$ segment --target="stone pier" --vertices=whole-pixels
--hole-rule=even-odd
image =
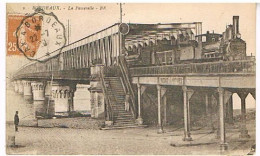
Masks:
[[[45,90],[45,97],[51,97],[52,95],[52,82],[51,81],[47,81],[46,83]]]
[[[137,124],[142,125],[143,123],[143,119],[141,113],[141,105],[142,101],[141,98],[143,94],[146,89],[146,86],[138,84],[137,83],[138,93],[138,118],[136,120]]]
[[[45,114],[45,101],[44,90],[45,86],[44,82],[31,82],[31,86],[33,95],[32,98],[33,96],[33,104],[36,118],[38,116],[44,116]],[[30,87],[26,88],[29,90],[28,88]]]
[[[17,81],[18,87],[18,92],[19,94],[23,94],[24,90],[23,84],[21,80],[19,80]]]
[[[105,118],[105,101],[104,96],[102,91],[100,82],[96,81],[91,81],[90,84],[90,89],[89,87],[90,94],[91,110],[91,117],[96,118]]]
[[[76,87],[76,91],[75,91],[73,100],[74,110],[76,112],[78,112],[82,114],[87,114],[91,112],[90,95],[90,93],[88,89],[91,86],[84,84],[77,84]]]
[[[192,141],[192,139],[190,131],[190,100],[191,98],[194,93],[195,92],[191,89],[187,88],[187,86],[184,86],[182,87],[183,91],[183,95],[184,111],[184,134],[183,141]]]
[[[237,93],[239,96],[241,100],[241,119],[240,132],[240,136],[238,137],[243,138],[250,138],[250,134],[249,136],[248,131],[246,125],[246,98],[248,94],[248,93],[249,92],[241,91]]]
[[[42,82],[33,82],[31,83],[33,94],[33,100],[36,101],[44,101],[45,99],[45,93],[44,89],[45,87],[44,88],[45,84]]]
[[[18,84],[18,81],[15,81],[13,82],[14,86],[14,90],[17,94],[19,90]]]
[[[23,80],[22,82],[23,84],[24,90],[23,88],[24,92],[23,91],[24,95],[25,96],[32,96],[32,90],[31,81],[27,81]]]
[[[68,116],[69,114],[69,112],[73,111],[73,102],[72,104],[73,98],[73,91],[69,86],[65,86],[57,83],[54,83],[52,86],[52,98],[54,101],[54,103],[55,115],[60,116]]]

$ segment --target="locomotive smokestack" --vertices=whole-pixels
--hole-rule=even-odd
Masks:
[[[233,16],[233,37],[236,38],[237,38],[237,34],[239,33],[239,16]]]

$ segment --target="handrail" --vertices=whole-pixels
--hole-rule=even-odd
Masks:
[[[130,72],[132,76],[145,75],[152,75],[157,74],[155,75],[166,74],[172,75],[175,74],[200,74],[198,73],[208,74],[213,73],[211,74],[224,73],[254,73],[255,71],[255,61],[253,60],[238,60],[240,61],[216,62],[198,63],[182,64],[168,65],[158,66],[140,67],[136,67],[130,68]]]
[[[131,82],[129,78],[129,75],[128,68],[127,68],[125,59],[122,55],[120,58],[119,56],[119,66],[121,70],[122,76],[124,81],[123,85],[125,85],[125,87],[127,90],[126,94],[128,93],[130,94],[130,98],[132,106],[131,104],[130,106],[133,114],[135,118],[137,117],[135,101],[135,96],[134,92],[132,88]]]
[[[114,122],[114,114],[113,109],[111,103],[111,101],[108,95],[108,92],[106,87],[104,78],[103,71],[103,69],[105,68],[101,67],[100,74],[100,78],[102,86],[102,90],[104,94],[105,98],[104,98],[109,109],[110,110],[106,110],[108,111],[109,119],[110,120]]]
[[[127,91],[124,84],[123,86],[122,84],[124,92],[127,93]],[[123,81],[121,77],[120,78],[121,85],[123,82]]]

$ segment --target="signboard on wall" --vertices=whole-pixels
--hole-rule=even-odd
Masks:
[[[159,80],[159,84],[172,85],[183,85],[183,77],[160,77]]]

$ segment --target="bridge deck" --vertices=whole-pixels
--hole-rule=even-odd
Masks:
[[[220,62],[215,62],[184,64],[174,65],[158,66],[140,67],[136,67],[129,69],[132,77],[132,83],[149,84],[174,85],[179,86],[186,85],[186,86],[209,87],[215,87],[238,88],[255,88],[255,62],[251,60],[246,60],[242,61]]]
[[[238,60],[240,61],[218,62],[192,63],[188,64],[183,64],[167,65],[157,66],[135,67],[130,68],[130,74],[133,79],[133,83],[141,82],[145,84],[154,84],[158,83],[172,85],[189,85],[193,86],[224,87],[251,88],[255,88],[255,60]],[[63,70],[60,69],[57,63],[52,63],[49,67],[38,62],[33,64],[28,65],[22,68],[15,74],[13,79],[51,79],[53,75],[53,79],[74,80],[89,80],[91,73],[90,68],[84,67],[76,69],[74,68]],[[165,79],[169,76],[168,80]]]

